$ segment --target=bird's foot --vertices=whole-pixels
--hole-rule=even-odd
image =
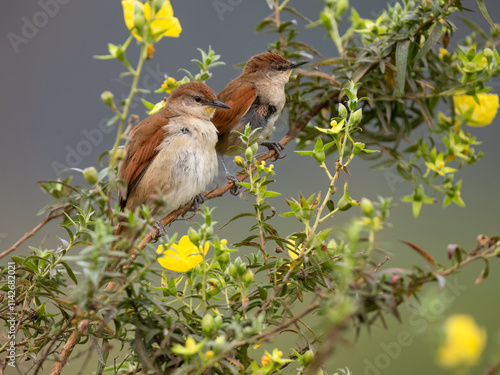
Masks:
[[[205,202],[205,198],[202,192],[194,197],[192,205],[189,210],[190,211],[196,212],[198,211],[200,206]]]
[[[165,227],[161,221],[158,221],[154,223],[153,228],[155,229],[155,233],[153,237],[152,242],[155,243],[163,236],[167,233],[167,231]]]
[[[234,182],[234,185],[231,187],[230,192],[233,196],[238,196],[241,190],[241,186],[239,185],[240,179],[234,174],[232,174],[228,172],[226,172],[226,178],[230,181]]]
[[[270,150],[274,150],[275,152],[275,156],[272,160],[274,161],[284,158],[286,155],[281,156],[281,152],[284,150],[284,146],[278,142],[272,141],[266,141],[262,143],[262,146],[264,146],[268,148]]]

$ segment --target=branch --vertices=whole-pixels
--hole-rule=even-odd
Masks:
[[[64,211],[60,212],[54,215],[52,210],[41,223],[34,227],[32,231],[25,233],[25,235],[21,237],[18,241],[7,250],[0,254],[0,259],[4,258],[6,256],[15,250],[24,242],[35,235],[35,234],[49,222],[54,219],[63,215]]]
[[[65,344],[62,349],[59,357],[59,361],[55,363],[51,371],[51,375],[60,375],[61,371],[67,360],[71,352],[80,339],[82,335],[86,334],[88,327],[90,323],[90,320],[86,319],[79,322],[78,327],[70,336],[68,340]]]

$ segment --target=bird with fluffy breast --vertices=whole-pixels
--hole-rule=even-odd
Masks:
[[[252,57],[246,64],[241,75],[229,83],[218,95],[218,99],[231,106],[231,110],[217,109],[212,120],[218,131],[217,151],[222,155],[236,156],[242,153],[245,146],[241,141],[237,132],[243,133],[246,125],[249,124],[252,130],[259,129],[253,134],[253,139],[257,139],[257,143],[275,151],[278,158],[284,147],[278,142],[267,140],[273,130],[273,126],[283,110],[286,101],[285,88],[290,76],[292,69],[302,65],[307,62],[294,63],[278,54],[270,52],[265,52]],[[227,178],[236,182],[235,176],[230,175],[224,165]]]
[[[153,216],[163,215],[182,206],[201,194],[217,173],[218,166],[216,149],[217,137],[217,129],[210,120],[216,109],[229,110],[230,106],[218,100],[213,90],[203,83],[191,82],[181,85],[173,90],[164,107],[158,112],[143,120],[132,129],[125,147],[125,156],[119,164],[118,177],[124,183],[119,190],[119,203],[121,210],[128,209],[133,211],[142,205],[148,206]],[[162,199],[158,205],[158,197]]]

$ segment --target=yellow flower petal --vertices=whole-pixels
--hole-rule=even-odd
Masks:
[[[205,244],[203,251],[192,243],[187,235],[185,235],[180,240],[178,244],[172,244],[171,248],[170,248],[165,251],[159,249],[164,246],[162,245],[157,249],[165,255],[157,260],[163,268],[176,272],[186,272],[192,269],[202,262],[210,244],[206,243]]]
[[[467,366],[471,366],[477,363],[484,349],[486,341],[486,332],[484,328],[478,327],[472,316],[459,314],[449,317],[445,323],[445,332],[446,338],[439,348],[437,354],[437,361],[440,366],[447,368],[451,368]]]
[[[130,31],[134,26],[134,13],[133,8],[134,10],[134,4],[138,2],[135,0],[122,0],[122,6],[124,14],[124,18],[126,26]]]
[[[148,32],[154,37],[155,41],[159,41],[163,37],[178,37],[182,30],[179,20],[175,17],[173,17],[173,10],[169,0],[165,0],[157,13],[155,14],[149,3],[143,3],[137,0],[122,0],[122,5],[124,13],[125,24],[135,38],[142,42],[142,38],[137,29],[134,29],[134,6],[140,6],[143,11],[145,20],[148,21],[151,19]]]
[[[453,97],[456,113],[464,118],[465,122],[470,126],[480,127],[488,125],[492,123],[497,113],[499,106],[499,98],[497,94],[491,94],[483,93],[477,95],[479,102],[479,104],[475,101],[473,97],[469,95],[462,95]]]

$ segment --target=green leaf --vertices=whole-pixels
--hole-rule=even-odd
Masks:
[[[490,25],[492,29],[495,29],[495,26],[489,14],[485,5],[484,0],[477,0],[477,2],[479,9],[481,12],[483,16]]]
[[[73,281],[76,284],[78,284],[78,281],[75,275],[70,267],[67,263],[63,262],[61,262],[61,265],[65,268],[68,275]]]
[[[396,58],[397,80],[397,93],[400,97],[404,93],[406,76],[408,60],[408,54],[409,50],[410,40],[402,40],[397,43],[396,50]]]
[[[230,223],[240,218],[245,217],[251,217],[256,218],[255,214],[249,213],[242,213],[237,215],[232,218],[227,222],[219,229],[221,229],[228,225]]]
[[[152,103],[144,99],[141,99],[142,102],[146,108],[150,111],[154,108],[155,104]]]
[[[440,39],[443,27],[440,21],[436,21],[433,29],[431,33],[424,44],[415,57],[415,60],[418,60],[425,56],[435,45],[439,40]]]

